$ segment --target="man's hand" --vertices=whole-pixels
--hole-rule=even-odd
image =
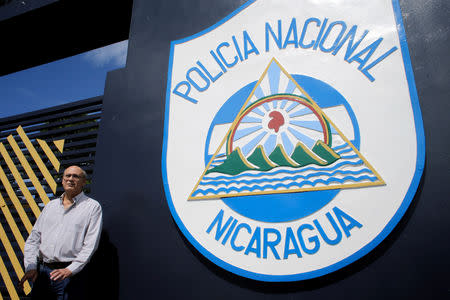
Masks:
[[[59,280],[63,280],[71,276],[72,274],[72,273],[69,269],[65,268],[63,269],[56,269],[51,272],[50,273],[50,279],[55,281]]]
[[[38,273],[36,269],[32,270],[30,270],[26,272],[22,278],[19,283],[19,288],[22,289],[24,284],[27,280],[31,280],[33,283],[37,279]]]

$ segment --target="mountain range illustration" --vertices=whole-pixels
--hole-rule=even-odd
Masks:
[[[257,146],[253,153],[246,158],[243,155],[240,148],[238,147],[229,155],[223,163],[208,170],[205,175],[214,172],[232,175],[236,175],[248,170],[268,171],[278,167],[287,167],[298,168],[313,164],[313,165],[326,166],[336,162],[341,156],[322,141],[319,139],[311,150],[301,143],[298,142],[291,156],[288,156],[282,145],[278,144],[268,157],[261,145]]]

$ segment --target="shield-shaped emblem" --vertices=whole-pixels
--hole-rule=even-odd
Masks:
[[[250,1],[219,23],[191,37],[172,42],[167,89],[164,142],[162,169],[167,199],[172,215],[185,237],[207,258],[227,270],[249,278],[266,281],[289,281],[307,279],[323,275],[343,267],[368,253],[388,235],[403,215],[415,194],[423,169],[425,153],[423,127],[398,1],[359,1],[357,6],[351,1],[340,1],[338,7],[328,2],[286,1]]]

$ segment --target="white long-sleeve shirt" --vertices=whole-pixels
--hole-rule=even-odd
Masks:
[[[45,206],[26,241],[24,249],[24,259],[25,271],[36,269],[36,263],[38,257],[42,258],[44,262],[72,262],[67,268],[74,274],[78,273],[87,263],[97,248],[100,237],[102,225],[102,210],[100,204],[96,201],[88,197],[82,192],[74,198],[74,204],[65,210],[62,202],[63,196],[51,201]]]

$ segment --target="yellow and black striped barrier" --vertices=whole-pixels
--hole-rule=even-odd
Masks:
[[[23,253],[25,240],[19,228],[25,228],[27,235],[31,232],[32,222],[26,212],[27,207],[31,209],[33,217],[37,218],[41,211],[38,203],[48,204],[50,195],[45,191],[45,187],[49,187],[54,196],[57,186],[55,179],[51,174],[51,167],[59,173],[60,163],[57,157],[57,152],[62,153],[64,148],[64,140],[56,140],[52,142],[55,147],[51,147],[46,141],[36,138],[35,146],[20,125],[16,130],[18,142],[11,133],[4,142],[0,144],[0,159],[4,161],[3,168],[0,164],[0,183],[6,192],[5,198],[0,192],[0,209],[12,235],[7,234],[7,230],[0,222],[0,240],[6,252],[9,257],[0,257],[0,274],[11,299],[19,299],[16,282],[14,282],[4,260],[8,259],[18,279],[24,275],[24,271],[16,253]],[[25,294],[29,294],[31,287],[27,282],[24,287]],[[13,245],[14,239],[20,249],[14,249]],[[50,170],[43,161],[50,161]],[[33,188],[38,194],[33,197],[31,192]],[[13,218],[16,212],[20,218]],[[27,186],[27,182],[32,184],[29,189]],[[22,196],[26,203],[19,200]],[[34,172],[32,165],[37,167]],[[3,296],[0,292],[0,300]]]

